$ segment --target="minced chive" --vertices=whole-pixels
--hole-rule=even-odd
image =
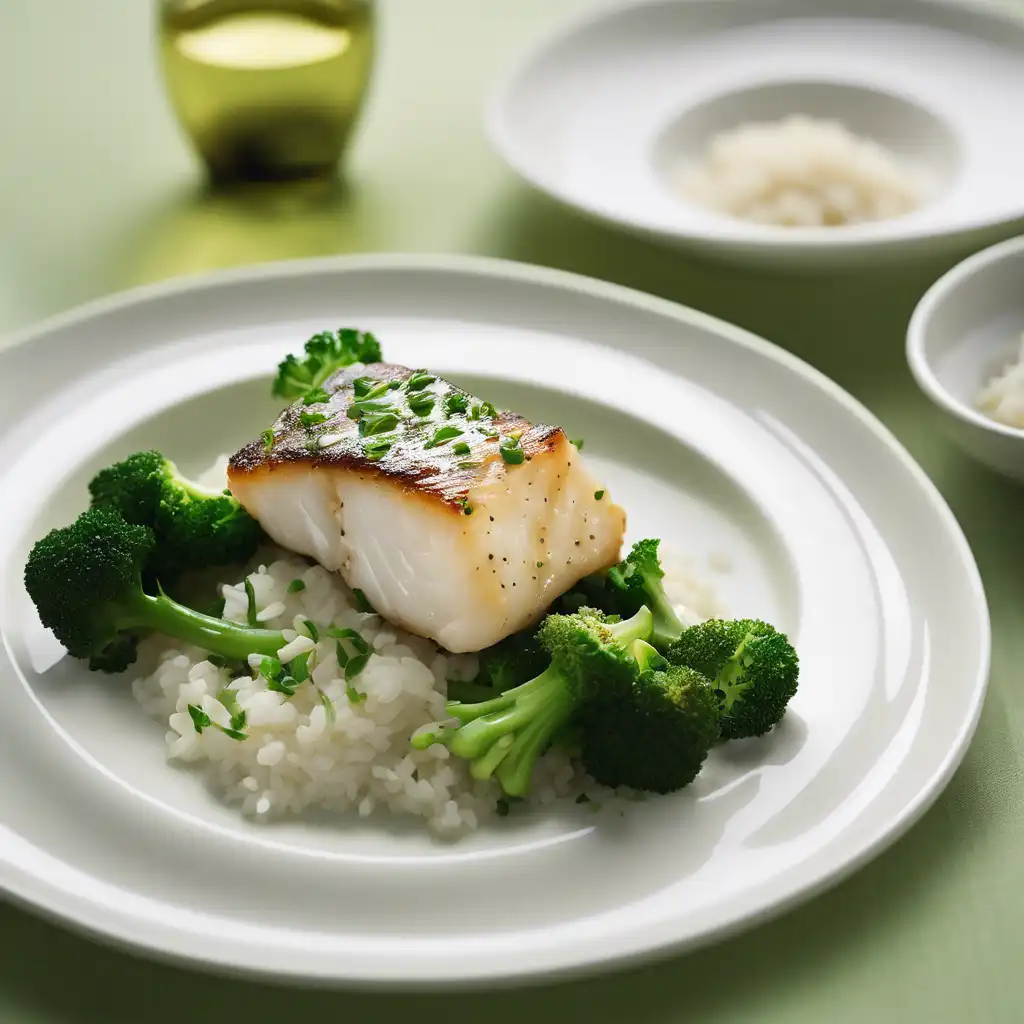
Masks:
[[[372,461],[378,461],[390,450],[394,442],[390,439],[382,439],[380,440],[370,441],[365,444],[363,451],[365,457]]]
[[[306,585],[304,581],[300,578],[295,578],[288,584],[287,591],[290,593],[296,593],[305,589]]]
[[[601,500],[605,494],[605,490],[599,490],[594,492],[594,496],[595,500]]]
[[[192,704],[188,704],[187,709],[194,726],[196,732],[201,734],[204,728],[212,726],[212,721],[207,713],[197,706]]]
[[[309,635],[315,644],[319,642],[319,631],[315,623],[307,619],[303,621]]]
[[[398,416],[393,413],[383,413],[364,416],[359,420],[359,433],[363,436],[371,436],[388,432],[394,429],[398,424]]]
[[[299,416],[300,425],[307,429],[325,421],[329,418],[324,413],[303,411]]]
[[[459,455],[464,455],[469,454],[471,450],[469,444],[465,442],[459,442],[452,446],[453,453]]]
[[[366,699],[366,694],[359,691],[352,685],[348,685],[346,688],[346,695],[350,703],[356,704],[360,703]]]
[[[430,440],[423,446],[428,449],[436,447],[454,438],[459,436],[463,433],[462,429],[454,426],[446,426],[438,429]]]
[[[357,399],[372,400],[383,396],[401,385],[399,381],[387,381],[379,382],[374,385],[372,381],[369,381],[369,386],[362,393],[357,395]],[[368,380],[365,377],[360,380]]]
[[[308,663],[311,652],[305,652],[294,657],[289,664],[289,670],[296,684],[301,684],[309,679],[309,670]]]
[[[459,392],[452,392],[445,397],[443,401],[443,410],[448,417],[458,413],[466,413],[468,405],[468,396]]]
[[[336,720],[336,712],[334,703],[328,695],[318,688],[318,693],[320,702],[324,708],[327,721],[333,725]]]
[[[244,588],[247,599],[247,622],[250,627],[254,627],[258,626],[256,598],[254,588],[250,578],[246,577],[244,581]]]
[[[458,468],[463,469],[472,469],[479,468],[483,463],[472,461],[464,461],[457,464]]]
[[[272,429],[268,428],[261,433],[261,439],[263,443],[264,450],[266,454],[270,454],[274,445],[274,434]]]
[[[277,658],[266,656],[261,659],[259,669],[259,674],[268,681],[272,681],[280,677],[283,673],[283,667],[281,663]]]
[[[356,677],[363,671],[367,664],[371,655],[369,651],[357,655],[351,658],[345,667],[345,679],[348,681]]]
[[[346,413],[347,418],[357,421],[370,414],[390,414],[397,415],[400,411],[398,407],[392,403],[373,400],[363,400],[351,403]]]
[[[406,388],[409,392],[420,391],[436,381],[436,376],[428,374],[424,371],[417,371],[406,381]]]
[[[412,394],[408,401],[409,408],[416,416],[427,416],[432,412],[435,404],[435,397],[432,393],[426,392]]]
[[[541,568],[545,565],[543,561],[539,561],[535,564],[537,568]]]
[[[353,588],[353,593],[356,603],[357,609],[362,612],[376,614],[375,610],[362,590],[358,588]]]
[[[582,451],[584,446],[584,439],[579,438],[570,440],[570,443],[575,446],[577,450]]]
[[[268,682],[268,690],[282,693],[289,697],[293,697],[300,682],[288,675],[283,675]]]
[[[498,431],[489,428],[481,427],[477,427],[478,432],[489,438],[494,438],[498,437]]]
[[[330,395],[321,387],[317,387],[307,392],[303,399],[303,406],[309,406],[315,404],[327,403],[330,399]]]
[[[481,416],[492,418],[496,416],[497,412],[495,406],[489,402],[483,402],[480,407]]]
[[[518,438],[509,437],[502,440],[499,445],[499,451],[502,457],[507,464],[514,465],[522,464],[526,455],[520,445]]]

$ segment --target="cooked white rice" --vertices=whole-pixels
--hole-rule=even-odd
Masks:
[[[680,193],[687,201],[733,217],[762,224],[795,227],[835,226],[883,220],[907,214],[924,203],[929,191],[926,176],[874,141],[854,135],[840,123],[795,115],[777,122],[745,124],[714,137],[700,165],[685,167],[679,181]]]
[[[472,679],[478,667],[475,655],[450,655],[429,641],[397,629],[376,615],[361,612],[338,575],[290,555],[278,555],[249,573],[261,624],[282,631],[289,642],[280,661],[310,650],[311,681],[300,685],[292,698],[270,689],[263,676],[234,675],[210,662],[200,650],[176,648],[158,640],[147,641],[158,660],[156,670],[132,683],[134,695],[145,710],[166,725],[167,758],[204,767],[212,790],[253,818],[265,820],[315,807],[367,816],[379,808],[424,818],[435,831],[452,836],[474,828],[497,812],[500,791],[496,783],[473,781],[464,763],[439,744],[421,752],[410,748],[410,737],[420,726],[443,719],[447,679]],[[535,768],[529,803],[542,805],[585,792],[593,799],[600,789],[558,750],[551,750]],[[684,618],[692,622],[719,613],[712,590],[697,578],[687,560],[665,550],[666,588],[673,601],[685,607]],[[351,681],[355,692],[350,693],[337,663],[336,640],[325,635],[330,626],[357,630],[373,651],[363,671]],[[243,582],[223,586],[225,619],[245,622],[248,604]],[[229,690],[246,716],[244,740],[232,738],[215,726],[231,727],[230,700],[222,691]],[[197,731],[187,706],[192,705],[208,715],[214,726]],[[223,463],[203,477],[203,482],[216,487]],[[319,643],[308,638],[307,620],[318,626]],[[299,591],[288,589],[295,579],[305,584]]]
[[[989,415],[992,419],[1013,427],[1024,429],[1024,336],[1021,337],[1018,360],[1010,363],[982,389],[977,398],[978,407]]]

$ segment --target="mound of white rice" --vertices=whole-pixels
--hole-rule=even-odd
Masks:
[[[279,656],[282,663],[309,651],[310,680],[296,687],[293,697],[271,689],[252,658],[253,671],[234,676],[198,650],[174,648],[154,639],[157,668],[132,684],[135,697],[147,712],[166,724],[167,757],[205,767],[211,790],[259,821],[316,807],[366,816],[380,808],[425,819],[436,832],[456,836],[502,810],[497,783],[473,781],[465,764],[439,744],[421,752],[410,748],[410,736],[423,725],[443,719],[447,679],[471,679],[478,669],[476,656],[444,653],[432,642],[393,627],[377,615],[359,610],[353,595],[337,575],[290,555],[270,558],[249,575],[261,624],[283,631],[288,644]],[[546,805],[561,797],[596,794],[598,787],[559,751],[545,754],[534,773],[529,803]],[[671,598],[685,607],[692,622],[717,613],[713,592],[696,578],[687,562],[665,551],[666,585]],[[339,665],[336,639],[326,635],[330,626],[358,631],[371,652],[364,669],[348,681]],[[248,602],[244,581],[222,587],[226,619],[246,622]],[[232,715],[245,711],[244,726],[231,737]],[[195,715],[208,717],[212,724],[197,731]],[[319,641],[313,642],[307,622],[314,622]],[[355,653],[348,641],[343,654]]]
[[[714,137],[701,164],[685,168],[678,182],[681,195],[688,201],[723,214],[756,223],[795,227],[836,226],[889,219],[908,213],[923,204],[929,191],[926,176],[874,141],[858,137],[836,122],[795,115],[777,122],[745,124]]]
[[[1024,429],[1024,335],[1020,342],[1019,356],[1017,362],[1011,362],[980,391],[977,400],[978,407],[995,420],[1010,426]]]

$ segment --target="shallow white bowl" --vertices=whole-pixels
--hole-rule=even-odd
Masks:
[[[923,0],[657,0],[611,7],[578,19],[532,53],[497,91],[487,115],[494,146],[527,181],[565,203],[598,218],[664,240],[735,259],[781,261],[815,267],[885,252],[899,256],[914,248],[933,250],[938,240],[991,242],[1024,215],[1024,133],[1014,130],[1024,86],[1024,22],[1005,13]],[[756,225],[705,211],[678,197],[674,182],[681,163],[700,154],[713,135],[749,120],[774,120],[795,112],[839,119],[855,132],[873,138],[930,171],[938,186],[931,201],[912,214],[882,222],[838,228],[786,228]]]
[[[1024,480],[1024,431],[993,420],[975,406],[975,397],[980,389],[1009,362],[1015,359],[1024,325],[1024,236],[991,247],[958,264],[931,287],[915,309],[907,333],[907,355],[912,373],[924,393],[945,413],[945,422],[953,438],[972,456],[1009,476]]]

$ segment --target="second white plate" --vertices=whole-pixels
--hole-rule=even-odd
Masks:
[[[979,576],[958,526],[928,480],[879,424],[839,388],[784,352],[720,322],[648,296],[552,271],[476,260],[371,257],[265,267],[168,285],[110,300],[46,325],[0,356],[0,484],[6,497],[0,528],[0,686],[0,773],[17,784],[0,787],[0,884],[12,897],[89,932],[147,952],[218,969],[332,983],[450,985],[563,975],[690,947],[777,912],[840,878],[889,843],[923,812],[956,767],[977,721],[987,674],[990,631]],[[718,747],[694,786],[608,813],[570,804],[510,816],[452,845],[380,817],[253,824],[216,801],[196,775],[164,763],[163,728],[144,716],[122,679],[97,676],[55,655],[22,586],[22,566],[31,541],[85,507],[85,483],[98,467],[131,450],[157,445],[190,472],[258,433],[275,412],[267,388],[275,363],[313,331],[345,323],[377,331],[389,360],[430,367],[534,418],[559,422],[586,438],[588,456],[629,514],[631,535],[662,535],[702,565],[725,549],[734,569],[717,580],[731,614],[769,617],[790,633],[803,659],[800,690],[782,726],[762,740]]]

